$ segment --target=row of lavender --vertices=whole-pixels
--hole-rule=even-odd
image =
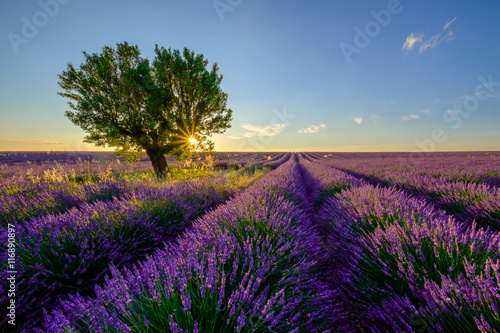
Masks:
[[[485,183],[496,186],[500,186],[500,152],[496,151],[489,152],[438,152],[422,154],[406,153],[308,153],[308,155],[316,159],[323,159],[335,161],[337,167],[356,171],[363,174],[365,170],[369,170],[376,177],[379,172],[384,174],[384,171],[400,171],[438,178],[450,181],[461,181],[469,183]]]
[[[77,208],[85,204],[90,204],[100,201],[107,201],[111,200],[115,197],[120,197],[127,193],[131,193],[132,189],[127,187],[124,182],[112,182],[108,181],[96,183],[79,185],[71,182],[62,182],[50,183],[46,182],[34,183],[27,181],[22,181],[13,183],[0,185],[0,216],[1,226],[5,227],[7,223],[49,214],[57,214],[66,212],[75,207]]]
[[[127,160],[123,157],[117,157],[111,152],[48,152],[0,152],[0,164],[11,165],[24,165],[26,162],[32,165],[51,164],[55,163],[73,165],[89,161],[92,163],[104,164],[118,160],[123,163]],[[194,153],[191,158],[195,160],[203,160],[210,155],[215,156],[217,160],[221,160],[234,161],[235,163],[255,160],[260,158],[265,159],[269,156],[273,156],[280,153],[246,152],[216,152],[211,153]],[[176,161],[175,157],[167,156],[167,161],[169,165],[176,165]],[[140,161],[150,162],[148,157],[140,159]]]
[[[53,214],[63,213],[74,207],[78,207],[82,205],[100,201],[110,200],[114,197],[119,197],[130,192],[140,186],[149,186],[146,184],[133,184],[123,181],[104,181],[87,184],[81,184],[61,179],[57,181],[39,181],[37,182],[24,179],[16,181],[11,180],[0,183],[0,225],[16,220],[20,220],[52,213]],[[249,164],[262,164],[262,162],[272,165],[278,165],[290,157],[290,153],[282,153],[267,156],[260,154],[258,159]]]
[[[372,331],[377,332],[445,332],[451,330],[492,332],[499,329],[498,309],[500,305],[498,295],[499,235],[464,223],[440,210],[426,196],[412,197],[407,191],[390,187],[375,187],[362,178],[319,164],[317,156],[303,155],[299,165],[291,161],[264,177],[243,193],[196,222],[194,228],[180,239],[147,259],[134,264],[138,257],[126,256],[130,253],[152,253],[153,246],[131,244],[145,236],[128,231],[128,225],[136,223],[148,233],[161,235],[157,243],[173,237],[183,227],[182,222],[195,216],[179,216],[180,228],[175,228],[175,212],[162,203],[120,213],[98,209],[113,202],[96,202],[60,215],[34,218],[19,228],[25,235],[49,226],[48,237],[31,237],[39,247],[28,247],[26,253],[42,252],[41,256],[34,256],[36,263],[48,254],[47,268],[62,260],[58,274],[71,266],[75,277],[68,274],[80,291],[78,295],[71,293],[62,298],[62,309],[49,303],[42,332],[89,331],[177,332],[216,331],[321,331],[328,330],[346,332]],[[109,267],[99,256],[98,241],[106,244],[107,238],[97,238],[93,244],[84,239],[85,231],[102,236],[117,224],[117,240],[110,238],[115,247],[126,239],[126,246],[110,253],[126,255]],[[80,233],[70,233],[68,239],[83,239],[75,248],[74,257],[57,255],[65,252],[57,238],[50,238],[53,233],[75,229],[75,224],[95,226]],[[92,293],[93,286],[109,271],[113,275]],[[32,264],[37,270],[30,275],[46,277],[48,270]],[[88,279],[86,264],[101,276]],[[157,226],[162,217],[167,225],[163,228],[150,228],[148,224]],[[279,154],[278,165],[288,160],[289,154]],[[32,302],[44,305],[42,297],[35,294]],[[73,211],[86,211],[89,215],[71,216]],[[55,301],[57,292],[51,289],[48,297]],[[319,234],[311,221],[319,221]],[[181,203],[186,194],[172,201]],[[81,261],[89,252],[93,255]]]
[[[500,187],[482,182],[474,182],[454,181],[443,178],[437,178],[416,173],[399,171],[391,168],[383,168],[375,164],[369,165],[357,164],[338,159],[327,158],[321,159],[309,154],[308,159],[320,163],[339,168],[352,174],[363,177],[373,184],[392,187],[403,190],[411,194],[422,198],[453,215],[459,220],[469,225],[474,221],[480,226],[490,228],[494,230],[500,230]]]
[[[174,244],[170,244],[144,261],[121,270],[112,268],[112,275],[102,287],[96,287],[96,297],[73,296],[62,302],[63,308],[46,315],[43,332],[85,331],[104,332],[197,332],[202,328],[207,332],[230,332],[265,331],[296,332],[300,330],[323,331],[330,326],[332,317],[340,318],[335,309],[339,307],[333,302],[338,291],[323,281],[321,274],[326,255],[310,219],[311,207],[297,163],[291,160],[260,179],[244,192],[201,219]]]
[[[23,323],[19,329],[29,329],[40,323],[43,308],[51,309],[58,306],[60,294],[77,290],[82,294],[93,294],[93,285],[103,281],[103,276],[109,272],[109,264],[113,263],[117,267],[134,262],[172,239],[205,212],[231,198],[258,175],[223,175],[216,177],[193,180],[189,182],[177,182],[165,187],[147,186],[135,188],[125,186],[119,182],[106,182],[79,186],[66,182],[54,183],[28,184],[23,188],[19,186],[2,188],[0,212],[2,220],[0,250],[2,254],[1,265],[7,268],[7,236],[15,233],[18,272],[16,284],[17,290],[17,322]],[[0,307],[6,308],[8,301],[7,270],[2,269],[0,288]],[[2,318],[1,325],[6,325],[6,318]]]
[[[326,154],[310,153],[305,154],[307,158],[325,163],[338,168],[365,175],[376,181],[386,181],[393,174],[412,174],[427,179],[433,178],[441,181],[485,184],[494,187],[500,187],[500,152],[478,152],[462,153],[432,153],[422,160],[414,161],[409,153],[330,153]]]
[[[247,165],[253,166],[258,165],[263,165],[270,164],[274,165],[276,162],[279,166],[280,165],[282,160],[286,160],[291,157],[291,153],[279,153],[271,155],[265,156],[267,155],[262,155],[256,158],[253,158]]]
[[[480,229],[474,224],[468,227],[424,200],[413,197],[401,190],[370,185],[364,180],[335,169],[303,159],[302,163],[311,176],[308,183],[318,210],[317,218],[325,235],[324,243],[329,251],[332,262],[333,275],[342,288],[344,311],[350,314],[346,324],[350,326],[350,331],[395,332],[496,332],[500,330],[500,277],[498,273],[500,262],[500,233]]]
[[[101,179],[112,174],[122,174],[136,172],[146,172],[152,169],[149,158],[141,159],[132,165],[126,162],[124,158],[116,158],[112,152],[54,152],[50,153],[40,152],[0,152],[0,184],[10,182],[14,179],[22,179],[31,178],[38,179],[71,178],[75,180],[80,180],[89,176]],[[220,168],[224,168],[259,163],[263,164],[272,163],[280,153],[246,152],[242,153],[221,152],[217,153],[195,153],[189,160],[182,162],[177,161],[174,157],[167,156],[168,167],[180,167],[188,163],[193,166],[211,165]]]

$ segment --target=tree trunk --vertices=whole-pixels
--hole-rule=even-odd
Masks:
[[[158,179],[163,179],[167,177],[168,175],[168,167],[167,162],[165,156],[162,155],[164,154],[148,154],[149,157],[151,161],[155,174]]]

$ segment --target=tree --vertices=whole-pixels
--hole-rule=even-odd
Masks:
[[[116,156],[125,156],[131,163],[146,154],[150,159],[157,178],[166,177],[168,170],[166,155],[176,156],[178,160],[188,156],[195,150],[213,150],[214,143],[208,139],[211,135],[224,132],[230,125],[232,111],[226,107],[227,95],[219,88],[223,76],[218,74],[218,65],[214,63],[210,72],[207,68],[208,62],[202,54],[196,54],[186,48],[182,51],[155,47],[155,57],[151,64],[148,59],[142,58],[138,46],[132,46],[125,42],[117,44],[116,49],[105,46],[100,54],[88,54],[84,52],[85,62],[81,64],[78,70],[70,63],[62,74],[58,75],[60,87],[65,91],[57,94],[70,99],[68,103],[73,111],[66,111],[64,115],[87,133],[83,141],[105,147],[115,147]]]

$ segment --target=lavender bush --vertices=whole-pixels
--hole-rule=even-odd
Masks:
[[[36,165],[10,157],[8,166],[0,165],[1,263],[6,265],[7,223],[16,228],[17,278],[17,332],[441,332],[500,332],[500,286],[499,270],[500,260],[498,157],[497,153],[441,153],[425,155],[426,167],[413,165],[406,154],[380,153],[318,153],[223,153],[193,156],[190,168],[175,169],[169,182],[152,181],[148,173],[140,170],[135,173],[115,161],[89,163],[104,169],[96,176],[106,181],[90,183],[66,180],[72,167],[58,164]],[[6,306],[7,270],[0,271],[0,306]],[[107,169],[123,172],[108,179]],[[171,179],[189,179],[199,176],[211,177],[179,182]],[[32,174],[20,175],[21,168],[31,168]],[[77,160],[72,166],[84,167]]]
[[[366,161],[353,158],[349,161],[338,159],[329,159],[318,161],[323,164],[339,166],[355,175],[362,176],[373,183],[405,190],[414,195],[418,195],[441,208],[454,215],[461,221],[470,225],[474,220],[481,226],[491,228],[495,230],[500,230],[500,188],[497,181],[480,180],[474,181],[468,178],[454,177],[442,177],[438,175],[434,177],[417,172],[409,172],[401,171],[401,167],[396,166],[397,159],[393,158],[388,162],[381,158],[377,159],[373,158],[368,160],[373,163],[365,165]],[[494,174],[500,174],[497,168],[492,167],[491,163],[487,164],[483,162],[479,167],[472,164],[478,160],[472,159],[470,168],[474,167],[477,175]],[[453,165],[447,160],[448,168],[454,169]],[[498,154],[493,155],[499,166]],[[437,158],[440,163],[444,161]],[[430,167],[426,165],[426,170]]]
[[[238,189],[229,187],[226,178],[219,178],[179,183],[167,188],[144,188],[111,201],[99,201],[92,204],[84,204],[63,214],[49,215],[15,223],[19,242],[17,252],[23,271],[19,276],[18,290],[21,296],[18,301],[21,309],[17,315],[30,327],[40,320],[41,308],[52,308],[62,292],[78,291],[82,294],[92,293],[93,286],[107,273],[111,263],[119,267],[126,263],[135,261],[164,243],[172,239],[205,211],[227,200]],[[0,295],[2,306],[8,301],[5,292]],[[2,232],[2,244],[6,244],[6,234]],[[36,305],[28,307],[29,302]]]
[[[325,283],[321,282],[316,271],[325,254],[308,216],[300,206],[309,206],[307,194],[302,185],[297,165],[290,161],[258,181],[242,194],[196,222],[192,229],[181,238],[177,245],[171,245],[141,263],[123,271],[113,270],[113,276],[107,280],[103,287],[96,287],[96,299],[79,296],[72,297],[63,303],[65,314],[60,310],[46,316],[45,330],[57,332],[67,329],[81,330],[89,327],[91,331],[128,332],[221,332],[246,331],[267,332],[271,331],[296,332],[300,330],[325,331],[330,326],[329,319],[342,317],[339,312],[333,310],[337,291],[325,287]]]
[[[69,182],[49,183],[37,183],[21,182],[12,187],[5,187],[0,190],[0,217],[1,225],[5,226],[7,222],[19,221],[23,219],[28,219],[49,214],[55,214],[67,212],[74,207],[78,207],[86,203],[89,204],[99,201],[107,201],[120,197],[124,194],[130,192],[123,182],[114,182],[106,181],[93,184],[87,184],[79,186]]]
[[[352,187],[324,200],[319,216],[324,224],[330,224],[329,244],[339,279],[344,284],[344,296],[350,300],[349,310],[357,315],[350,318],[351,325],[369,328],[376,332],[393,331],[418,331],[447,332],[462,326],[467,332],[493,331],[500,327],[497,311],[500,299],[495,291],[498,280],[495,268],[500,256],[499,248],[500,234],[479,228],[474,224],[468,228],[450,216],[430,205],[424,200],[410,197],[406,193],[393,189],[354,184]],[[303,163],[312,176],[328,179],[324,174],[338,175],[339,171],[313,163]],[[326,187],[328,182],[318,181],[317,188]],[[341,181],[342,177],[331,176],[332,182]]]

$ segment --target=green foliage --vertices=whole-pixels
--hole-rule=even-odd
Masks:
[[[199,168],[173,167],[169,169],[169,181],[177,181],[190,180],[202,177],[209,177],[216,176],[220,171],[216,171]],[[162,181],[158,181],[155,177],[155,173],[151,170],[149,171],[142,171],[126,172],[120,173],[115,175],[116,180],[122,179],[127,181],[131,181],[142,180],[151,182],[157,184],[163,184],[167,185],[169,182]]]
[[[273,164],[264,164],[263,167],[266,168],[270,168],[268,169],[272,170],[276,169],[276,166]]]
[[[85,62],[77,69],[70,63],[65,71],[59,75],[59,84],[63,91],[58,94],[71,100],[69,105],[73,111],[66,111],[66,117],[86,132],[84,142],[106,147],[116,147],[116,156],[125,156],[128,161],[132,162],[143,156],[144,152],[149,156],[158,175],[166,165],[155,166],[155,162],[167,155],[175,156],[179,159],[187,157],[195,150],[213,150],[213,143],[208,139],[212,134],[223,133],[230,125],[232,111],[226,107],[227,95],[219,88],[223,76],[218,74],[218,68],[216,63],[208,70],[208,62],[201,53],[197,55],[186,48],[182,51],[155,47],[155,58],[151,61],[141,57],[139,48],[125,42],[117,45],[115,49],[105,45],[101,54],[88,54],[84,51]],[[190,136],[199,142],[193,145],[189,141]]]
[[[252,165],[245,165],[243,169],[239,170],[239,172],[243,174],[244,173],[254,173],[257,171],[262,171],[264,170],[264,166],[260,164],[254,164]]]
[[[132,164],[140,159],[144,158],[148,155],[144,152],[137,152],[132,150],[128,147],[127,147],[120,146],[115,149],[115,151],[114,155],[119,158],[120,157],[125,157],[126,161],[131,164]]]

